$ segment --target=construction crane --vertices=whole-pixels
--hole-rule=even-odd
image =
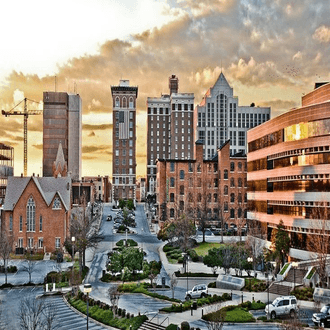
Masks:
[[[39,103],[39,102],[24,98],[22,101],[15,105],[12,109],[8,111],[2,110],[2,115],[6,116],[5,117],[9,116],[22,115],[24,116],[24,176],[27,176],[27,130],[28,116],[31,115],[40,115],[42,114],[42,110],[28,110],[27,107],[27,101],[33,102],[35,103]],[[19,110],[15,110],[23,101],[24,103],[24,109],[23,111]]]

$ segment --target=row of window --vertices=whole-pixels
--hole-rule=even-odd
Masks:
[[[41,249],[44,247],[43,238],[43,237],[38,238],[38,241],[37,246],[34,246],[34,238],[30,237],[28,238],[27,239],[27,243],[26,247],[30,249],[35,248]],[[18,238],[17,248],[23,248],[24,246],[24,239],[22,238]],[[55,238],[55,249],[57,249],[61,248],[61,239],[59,238]]]
[[[239,219],[242,218],[246,219],[247,217],[247,211],[246,209],[238,208],[236,213],[236,209],[232,208],[230,210],[230,219],[235,219],[235,218]],[[174,218],[175,216],[175,210],[174,208],[170,208],[170,218]],[[214,218],[217,219],[218,219],[219,215],[219,211],[218,209],[214,209],[218,211],[216,212],[214,212]],[[224,208],[224,212],[229,212],[228,206],[229,205],[225,203]],[[184,208],[183,201],[181,204],[180,202],[179,209],[182,211]],[[211,219],[211,209],[209,209],[210,213],[209,214]]]
[[[134,108],[134,101],[133,97],[130,97],[128,102],[127,103],[127,98],[125,96],[120,99],[118,96],[115,99],[115,107],[127,108],[127,104],[131,109]]]
[[[237,168],[238,172],[242,172],[243,168],[243,163],[244,165],[244,170],[246,173],[247,169],[247,164],[246,162],[242,163],[243,162],[237,162]],[[188,168],[188,172],[193,172],[194,170],[194,163],[190,163],[189,161]],[[175,172],[175,162],[170,162],[170,172]],[[230,165],[230,172],[235,172],[235,162],[231,162]],[[213,171],[216,172],[218,171],[218,165],[215,161],[213,164]],[[224,179],[228,179],[228,171],[226,168],[224,171]],[[201,172],[201,168],[200,164],[197,164],[197,172]],[[212,170],[212,165],[210,164],[208,164],[208,172],[211,172]],[[183,171],[185,170],[180,170],[180,174],[181,172],[181,171],[185,172]]]
[[[128,184],[130,185],[135,184],[136,180],[134,177],[114,177],[113,179],[113,183],[117,185],[122,184]]]
[[[218,203],[219,199],[218,198],[218,194],[216,193],[212,194],[210,193],[205,196],[208,203]],[[236,194],[231,192],[230,197],[230,203],[235,203],[236,199]],[[238,204],[243,203],[242,194],[238,192],[237,196],[237,200]],[[194,202],[194,198],[192,193],[188,193],[188,200],[189,204]],[[198,193],[196,197],[198,197],[196,199],[198,203],[202,202],[202,198],[203,198],[201,193]],[[175,202],[175,195],[174,193],[170,193],[169,198],[170,196],[170,202]],[[184,185],[180,186],[180,191],[179,193],[181,196],[184,195]],[[247,195],[245,192],[244,197],[244,203],[247,203]]]
[[[133,165],[133,160],[134,159],[130,158],[129,159],[128,165],[131,166]],[[115,158],[115,165],[119,166],[119,162],[120,163],[118,158]],[[126,165],[126,158],[122,158],[122,165]]]
[[[115,142],[115,146],[118,147],[119,147],[120,143],[120,140],[123,147],[126,147],[127,146],[127,142],[126,144],[127,140],[129,143],[129,147],[133,147],[133,140],[120,139],[122,140],[117,139]]]

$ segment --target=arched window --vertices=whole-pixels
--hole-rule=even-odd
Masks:
[[[180,170],[180,180],[184,180],[184,175],[185,177],[184,173],[185,175],[184,170]]]
[[[235,187],[235,180],[236,179],[232,178],[230,180],[230,187]]]
[[[242,163],[240,162],[238,162],[238,171],[240,171],[241,173],[242,169]]]
[[[174,208],[171,208],[170,211],[170,217],[173,218],[174,218],[175,215]]]
[[[115,102],[115,107],[120,107],[120,101],[119,97],[116,97]]]
[[[224,188],[224,195],[228,195],[228,185],[225,185]]]
[[[227,180],[228,178],[228,171],[226,168],[224,171],[224,179]]]
[[[134,108],[134,104],[133,97],[130,97],[129,102],[129,108]]]
[[[184,185],[180,185],[180,195],[184,195]]]
[[[238,178],[238,187],[241,188],[242,186],[242,178]]]
[[[192,193],[189,193],[188,196],[188,202],[191,203],[193,202],[193,197]]]
[[[230,209],[230,218],[233,219],[235,218],[235,209]]]
[[[236,194],[232,193],[230,195],[230,202],[233,203],[235,202],[235,195]]]
[[[127,101],[126,97],[123,97],[122,101],[123,105],[122,107],[125,108],[127,108]]]
[[[202,197],[201,193],[198,193],[197,198],[197,202],[201,202],[202,198]]]
[[[242,203],[242,195],[240,192],[238,195],[238,203]]]
[[[35,203],[32,197],[30,197],[27,204],[26,211],[27,217],[26,215],[27,223],[27,231],[30,232],[34,232],[35,230]]]
[[[237,214],[238,218],[240,218],[242,217],[242,209],[240,208],[238,208],[238,216]]]
[[[233,172],[235,171],[235,164],[236,163],[232,162],[230,164],[230,171]]]

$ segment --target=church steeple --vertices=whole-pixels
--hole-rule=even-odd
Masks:
[[[67,176],[67,162],[66,162],[64,157],[63,148],[61,143],[60,141],[59,145],[56,158],[53,165],[53,176],[56,177],[63,177]]]

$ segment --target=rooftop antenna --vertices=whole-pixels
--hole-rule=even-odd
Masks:
[[[74,94],[77,94],[77,85],[75,81],[74,82]]]

